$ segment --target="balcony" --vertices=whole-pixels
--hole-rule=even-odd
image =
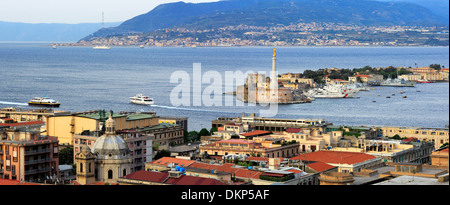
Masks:
[[[51,148],[45,148],[47,149],[43,149],[31,150],[25,151],[25,155],[39,154],[43,153],[47,153],[51,152]]]
[[[50,172],[51,170],[51,168],[41,168],[37,169],[33,169],[27,170],[26,169],[25,174],[34,174],[44,172]]]
[[[41,159],[31,160],[25,161],[25,165],[35,164],[40,163],[50,162],[53,160],[50,158],[44,158],[46,159]]]

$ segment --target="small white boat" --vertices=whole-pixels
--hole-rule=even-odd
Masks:
[[[153,99],[147,96],[145,96],[142,94],[137,94],[136,96],[132,97],[130,97],[130,102],[135,104],[146,105],[153,105],[154,103]]]

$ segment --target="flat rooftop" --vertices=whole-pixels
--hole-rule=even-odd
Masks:
[[[409,176],[403,175],[405,176],[401,176],[391,179],[378,183],[372,185],[448,185],[446,186],[450,185],[449,182],[450,181],[442,182],[438,182],[438,179],[436,178],[430,178],[414,176]]]

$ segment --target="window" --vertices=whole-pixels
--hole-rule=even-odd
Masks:
[[[123,168],[123,176],[126,176],[126,172],[127,173],[125,168],[124,170]]]
[[[112,170],[108,170],[108,179],[113,179],[113,171]]]
[[[83,163],[80,163],[80,171],[82,174],[83,170]]]

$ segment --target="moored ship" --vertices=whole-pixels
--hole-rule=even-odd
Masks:
[[[45,96],[46,97],[35,97],[28,102],[28,105],[33,106],[37,106],[54,107],[59,107],[60,105],[61,104],[57,101],[49,98]]]
[[[304,95],[310,98],[318,99],[323,98],[351,98],[355,97],[355,96],[358,91],[359,90],[345,89],[344,87],[337,85],[327,85],[322,88],[318,88],[312,89],[304,93]]]
[[[132,97],[130,97],[130,102],[135,104],[146,105],[153,105],[154,103],[153,99],[147,96],[145,96],[142,94],[137,94],[136,96]]]
[[[381,83],[381,86],[398,87],[415,87],[416,83],[417,84],[416,82],[408,81],[404,79],[392,79],[388,78],[388,79]]]

